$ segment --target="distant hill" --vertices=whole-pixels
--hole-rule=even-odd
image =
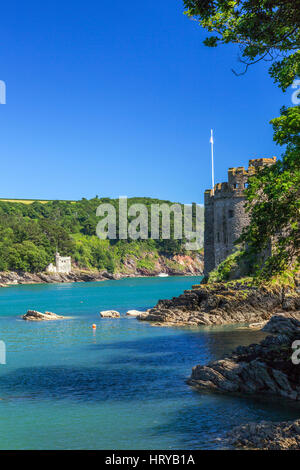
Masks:
[[[71,255],[74,266],[79,269],[106,270],[111,273],[122,272],[153,272],[161,265],[170,265],[170,269],[181,271],[185,271],[185,262],[189,263],[196,258],[199,253],[194,252],[188,253],[184,249],[185,240],[127,240],[100,240],[96,235],[96,227],[99,219],[96,215],[96,209],[102,203],[109,203],[113,204],[118,214],[118,199],[100,198],[96,197],[90,200],[70,201],[6,200],[0,200],[0,271],[42,272],[54,259],[54,255],[57,250],[63,255]],[[151,204],[172,204],[172,202],[149,198],[128,198],[128,207],[135,203],[145,204],[149,209]],[[202,214],[202,239],[203,241],[204,208]]]

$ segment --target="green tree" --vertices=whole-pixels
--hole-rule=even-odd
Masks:
[[[29,241],[25,241],[25,242],[11,246],[8,252],[8,268],[12,270],[16,270],[24,272],[37,272],[44,271],[46,267],[50,262],[51,258],[47,254],[43,248],[36,247],[33,243]]]
[[[251,215],[251,224],[246,229],[240,240],[246,242],[251,252],[262,252],[267,249],[271,239],[273,240],[273,247],[272,254],[267,260],[263,269],[260,273],[263,277],[268,277],[273,273],[278,273],[283,271],[287,268],[299,263],[300,243],[300,138],[299,134],[300,124],[300,107],[293,108],[283,108],[281,116],[271,121],[274,129],[274,140],[280,145],[287,145],[283,159],[278,161],[275,165],[263,169],[249,179],[249,186],[246,192],[248,201],[247,208]]]

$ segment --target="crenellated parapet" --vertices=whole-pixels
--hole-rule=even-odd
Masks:
[[[275,156],[271,158],[267,158],[253,159],[249,160],[249,167],[248,171],[253,168],[255,169],[263,167],[270,166],[276,163],[277,159],[277,157]]]

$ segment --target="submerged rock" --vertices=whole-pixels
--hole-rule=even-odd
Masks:
[[[33,310],[28,310],[26,314],[22,317],[24,319],[22,320],[33,321],[49,321],[54,320],[63,319],[64,317],[51,312],[47,312],[43,313]]]
[[[120,318],[120,313],[116,311],[112,310],[107,310],[109,311],[104,311],[100,312],[100,316],[103,318]]]

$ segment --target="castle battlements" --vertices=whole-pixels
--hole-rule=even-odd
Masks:
[[[249,169],[252,167],[256,168],[260,167],[269,166],[275,163],[276,163],[277,157],[275,156],[271,158],[267,158],[253,159],[249,160]]]
[[[248,169],[241,167],[228,168],[228,181],[216,184],[213,190],[206,190],[204,195],[205,207],[205,229],[204,252],[205,276],[230,255],[235,249],[235,242],[240,236],[245,226],[249,225],[249,216],[245,209],[245,190],[247,186],[249,176],[253,175],[258,168],[273,165],[276,161],[276,157],[268,158],[253,159],[249,160],[249,165]]]

